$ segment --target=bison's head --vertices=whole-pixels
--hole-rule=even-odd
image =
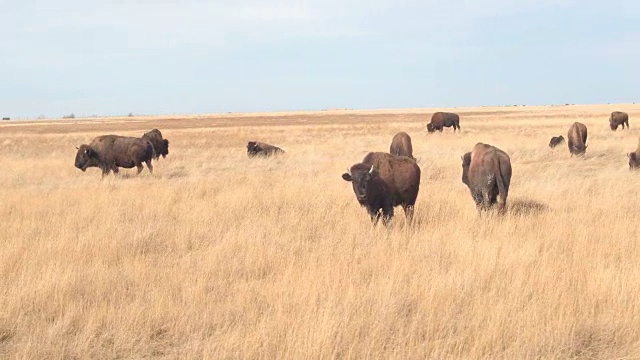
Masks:
[[[97,156],[96,152],[89,146],[84,144],[77,148],[77,152],[75,160],[75,167],[82,170],[84,172],[88,167],[92,166],[94,160]]]
[[[468,174],[471,161],[471,153],[469,152],[461,156],[463,173],[462,171],[462,179],[461,179],[464,184],[469,185],[469,179]]]
[[[169,141],[166,139],[163,140],[163,145],[160,153],[164,159],[165,158],[169,153],[168,149],[169,145]]]
[[[361,204],[365,203],[367,200],[367,192],[370,180],[378,176],[378,172],[373,168],[373,165],[370,167],[364,164],[357,164],[352,166],[349,172],[342,174],[342,178],[346,181],[352,182],[353,189],[357,199]]]
[[[618,124],[611,120],[610,121],[610,126],[611,130],[615,131],[616,129],[617,131],[618,125]]]
[[[637,156],[636,152],[631,152],[627,154],[629,161],[629,169],[632,170],[640,168],[640,162]]]
[[[258,143],[254,141],[250,141],[247,145],[247,152],[248,156],[253,156],[257,155],[260,151],[261,149]]]
[[[588,145],[580,144],[574,144],[572,148],[572,154],[578,155],[582,155],[585,154],[587,146]]]
[[[429,123],[426,127],[428,132],[431,133],[433,133],[435,130],[433,126],[433,124]]]

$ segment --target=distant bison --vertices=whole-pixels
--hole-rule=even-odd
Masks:
[[[3,117],[2,120],[10,120],[10,117]]]
[[[262,156],[266,157],[278,154],[281,154],[285,152],[281,148],[268,144],[254,141],[250,141],[247,145],[247,154],[249,157]]]
[[[617,130],[618,126],[622,124],[622,129],[625,129],[625,123],[628,129],[629,127],[628,118],[628,114],[624,112],[616,111],[615,111],[611,113],[609,120],[610,127],[613,131]]]
[[[552,148],[553,148],[565,141],[564,137],[561,134],[560,136],[554,137],[552,137],[549,143],[549,147]]]
[[[587,136],[587,129],[585,125],[579,122],[574,122],[571,126],[568,132],[568,136],[567,141],[569,150],[572,156],[575,155],[582,155],[586,152],[587,144],[586,146]]]
[[[111,170],[117,175],[119,167],[126,168],[130,168],[137,167],[138,175],[143,169],[142,163],[145,163],[150,173],[153,173],[153,167],[151,162],[154,152],[152,143],[147,139],[132,137],[128,137],[113,135],[105,135],[97,137],[88,145],[82,144],[78,149],[75,161],[75,167],[84,171],[90,167],[99,167],[102,171],[102,177],[106,176]]]
[[[405,156],[415,160],[412,154],[412,146],[411,137],[405,132],[399,132],[393,137],[392,142],[390,146],[390,154],[398,156]]]
[[[442,132],[444,127],[453,127],[455,133],[456,129],[460,130],[459,119],[459,115],[454,113],[444,112],[437,112],[432,115],[431,122],[427,126],[427,131],[430,133],[437,131]]]
[[[152,144],[154,148],[154,158],[158,160],[161,155],[164,159],[169,153],[168,149],[169,145],[169,141],[163,138],[161,131],[157,129],[153,129],[142,136],[143,139],[148,139]]]
[[[627,155],[629,160],[629,168],[630,170],[639,169],[640,167],[640,138],[637,146],[636,151],[628,153]]]
[[[482,143],[477,143],[474,147],[472,151],[467,153],[462,156],[462,181],[469,189],[476,206],[479,211],[488,209],[497,202],[499,213],[505,213],[506,205],[512,172],[511,162],[509,156],[503,151],[493,146]]]
[[[403,207],[407,220],[411,221],[413,217],[414,207],[419,190],[421,170],[415,161],[403,156],[396,156],[381,152],[371,152],[365,156],[362,162],[354,165],[341,177],[346,181],[352,182],[353,190],[360,205],[366,208],[375,226],[382,216],[385,227],[394,215],[394,207],[399,205]]]

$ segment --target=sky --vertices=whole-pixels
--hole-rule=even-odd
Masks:
[[[338,108],[365,109],[499,105],[534,105],[576,103],[628,103],[640,101],[640,0],[591,1],[553,0],[308,0],[132,1],[41,0],[1,1],[3,17],[0,39],[0,115],[14,118],[57,117],[72,113],[77,116],[139,114],[170,114],[334,109]]]

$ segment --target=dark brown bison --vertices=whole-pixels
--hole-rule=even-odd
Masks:
[[[254,141],[250,141],[247,145],[247,154],[249,157],[262,156],[266,157],[270,156],[285,153],[281,148],[268,144]]]
[[[88,145],[84,144],[77,148],[78,149],[75,161],[75,167],[84,171],[90,167],[99,167],[102,171],[102,177],[106,176],[111,170],[117,175],[119,167],[126,168],[130,168],[137,167],[138,175],[143,169],[142,163],[146,164],[150,173],[153,173],[153,167],[151,163],[154,152],[152,143],[147,139],[132,137],[128,137],[113,135],[105,135],[97,137]]]
[[[610,127],[613,131],[617,130],[618,126],[622,124],[622,129],[625,129],[625,123],[628,129],[629,127],[628,118],[628,114],[624,112],[616,111],[615,111],[611,113],[609,120]]]
[[[371,152],[365,156],[362,162],[352,166],[347,173],[342,174],[343,180],[352,182],[353,190],[360,205],[365,207],[375,225],[382,216],[385,227],[394,214],[394,207],[399,205],[403,208],[407,220],[411,221],[413,217],[414,207],[419,190],[421,170],[414,160],[403,156],[396,156],[381,152]]]
[[[412,155],[412,146],[411,137],[405,132],[399,132],[393,137],[392,142],[390,146],[390,154],[398,156],[405,156],[415,160],[415,159]]]
[[[587,136],[587,129],[585,125],[579,122],[574,122],[571,126],[568,132],[568,136],[567,141],[569,150],[572,156],[575,155],[582,155],[586,152],[587,144],[586,146]]]
[[[630,170],[639,169],[640,167],[640,138],[637,146],[636,151],[628,153],[627,155],[629,160],[629,168]]]
[[[554,137],[552,137],[549,143],[549,147],[552,148],[553,148],[565,141],[564,137],[561,134],[560,136]]]
[[[459,119],[459,115],[454,113],[444,112],[437,112],[432,115],[431,122],[427,126],[427,130],[430,134],[436,131],[442,132],[444,127],[449,127],[453,126],[455,133],[456,129],[460,130]]]
[[[6,120],[4,121],[9,120],[10,120],[10,117],[3,117],[2,120]]]
[[[154,148],[154,158],[158,160],[161,155],[164,159],[168,154],[169,141],[163,138],[161,131],[157,129],[153,129],[142,136],[143,139],[148,139],[152,144]]]
[[[497,202],[499,212],[504,213],[506,209],[506,205],[512,172],[511,162],[509,156],[503,151],[493,146],[482,143],[477,143],[474,147],[472,151],[467,153],[462,156],[462,182],[467,185],[478,210],[487,210]]]

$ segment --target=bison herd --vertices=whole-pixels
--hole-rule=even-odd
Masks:
[[[369,152],[360,163],[352,165],[341,177],[346,181],[351,182],[354,193],[359,204],[366,209],[374,225],[381,219],[386,226],[394,215],[394,207],[402,206],[408,222],[412,221],[414,209],[420,186],[421,170],[413,153],[411,137],[405,132],[399,132],[392,138],[389,153],[379,152]],[[169,141],[163,138],[160,130],[154,129],[138,137],[129,137],[114,135],[105,135],[94,138],[90,144],[83,144],[78,147],[74,166],[83,171],[90,167],[97,167],[102,170],[103,177],[112,172],[117,175],[119,168],[137,168],[138,175],[143,169],[143,162],[153,174],[152,160],[168,156]],[[497,204],[498,213],[505,213],[512,172],[510,157],[502,150],[489,144],[477,143],[471,151],[462,155],[462,183],[467,186],[478,211],[488,210]],[[574,122],[568,130],[566,142],[571,156],[585,154],[587,147],[587,127],[579,122]],[[459,115],[454,113],[435,112],[426,128],[427,132],[443,131],[443,127],[453,127],[453,131],[460,130]],[[276,146],[257,141],[248,141],[247,146],[247,156],[251,158],[256,157],[269,157],[286,153],[282,149]],[[610,128],[614,131],[620,126],[629,128],[628,113],[615,111],[610,114],[609,122]],[[640,168],[640,141],[635,151],[627,154],[630,169]],[[550,138],[549,147],[554,148],[566,140],[562,135]]]

